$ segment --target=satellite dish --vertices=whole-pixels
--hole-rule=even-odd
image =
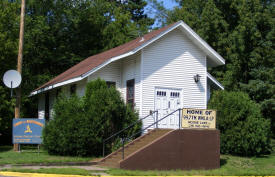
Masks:
[[[3,77],[3,81],[6,86],[10,88],[17,88],[20,84],[22,80],[21,75],[18,71],[14,70],[9,70],[6,72],[5,73]]]

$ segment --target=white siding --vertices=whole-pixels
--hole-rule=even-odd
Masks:
[[[150,110],[154,110],[154,91],[155,87],[173,88],[182,89],[182,107],[189,108],[206,108],[206,58],[204,53],[197,47],[179,30],[174,30],[144,49],[143,54],[143,72],[142,79],[143,77],[142,86],[142,100],[143,104],[141,117],[148,115]],[[197,74],[201,75],[200,82],[196,83],[195,84],[193,76]],[[153,122],[153,119],[144,122],[145,126]]]
[[[94,73],[88,77],[88,81],[94,80],[98,78],[100,78],[106,81],[109,81],[116,82],[116,87],[119,91],[121,83],[121,66],[120,61],[115,62],[111,63],[110,64],[104,67],[98,71]]]
[[[56,90],[51,90],[49,93],[49,118],[52,119],[53,117],[53,105],[55,101],[56,97]]]
[[[86,85],[87,83],[87,79],[85,79],[76,83],[77,85],[76,90],[76,94],[81,97],[84,96],[85,92]]]
[[[126,82],[131,79],[135,79],[135,108],[140,114],[140,118],[141,118],[149,114],[150,110],[155,110],[154,103],[154,92],[156,87],[163,88],[173,88],[181,90],[181,107],[188,108],[198,108],[205,109],[209,95],[207,92],[206,55],[179,30],[174,30],[169,33],[145,48],[140,52],[134,55],[109,64],[91,75],[86,79],[77,83],[77,93],[80,97],[84,95],[87,82],[99,78],[109,81],[116,82],[116,87],[121,93],[124,100],[126,100]],[[45,95],[40,95],[38,104],[39,118],[44,116]],[[68,95],[70,95],[70,85],[67,85],[61,88]],[[199,74],[201,77],[199,82],[195,84],[193,76]],[[54,99],[52,91],[50,94],[50,112],[51,110]],[[146,122],[144,122],[144,126],[146,126],[153,122],[153,117]]]
[[[138,54],[128,57],[122,60],[121,67],[122,65],[122,74],[121,89],[121,93],[124,100],[126,100],[126,86],[127,80],[135,79],[135,92],[134,94],[135,108],[138,112],[139,108],[140,102],[140,62],[140,53],[138,53]]]
[[[44,119],[45,117],[45,94],[39,94],[38,99],[38,118],[40,119]]]
[[[38,100],[38,118],[45,118],[45,94],[40,94]],[[49,92],[49,118],[52,119],[53,117],[53,107],[54,103],[56,100],[57,89],[55,89],[50,91]],[[79,96],[84,96],[85,92],[85,89],[87,81],[86,79],[83,80],[79,82],[73,83],[77,85],[76,90],[76,94]],[[70,96],[70,86],[72,85],[68,85],[61,87],[61,92],[63,92],[66,96]]]

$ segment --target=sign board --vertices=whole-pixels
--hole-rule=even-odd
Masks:
[[[42,130],[45,124],[45,119],[27,118],[21,118],[19,119],[13,119],[13,144],[41,144],[42,142],[41,135],[42,137]]]
[[[215,110],[197,109],[183,109],[182,114],[182,127],[185,128],[196,128],[211,129],[215,129],[216,127],[216,112]]]

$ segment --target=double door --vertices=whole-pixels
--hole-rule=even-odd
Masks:
[[[180,108],[181,108],[181,98],[182,98],[180,89],[162,88],[156,88],[155,91],[155,110],[157,110],[159,115],[154,118],[159,120],[176,110]],[[159,122],[157,126],[159,127],[157,128],[168,128],[175,129],[179,127],[179,111],[176,111],[176,112],[170,115],[164,119],[160,121]]]

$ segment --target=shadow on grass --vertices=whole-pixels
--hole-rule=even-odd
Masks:
[[[0,146],[0,153],[3,152],[9,151],[13,149],[13,147],[11,146]]]
[[[220,167],[224,166],[227,162],[227,159],[225,158],[220,158]]]

